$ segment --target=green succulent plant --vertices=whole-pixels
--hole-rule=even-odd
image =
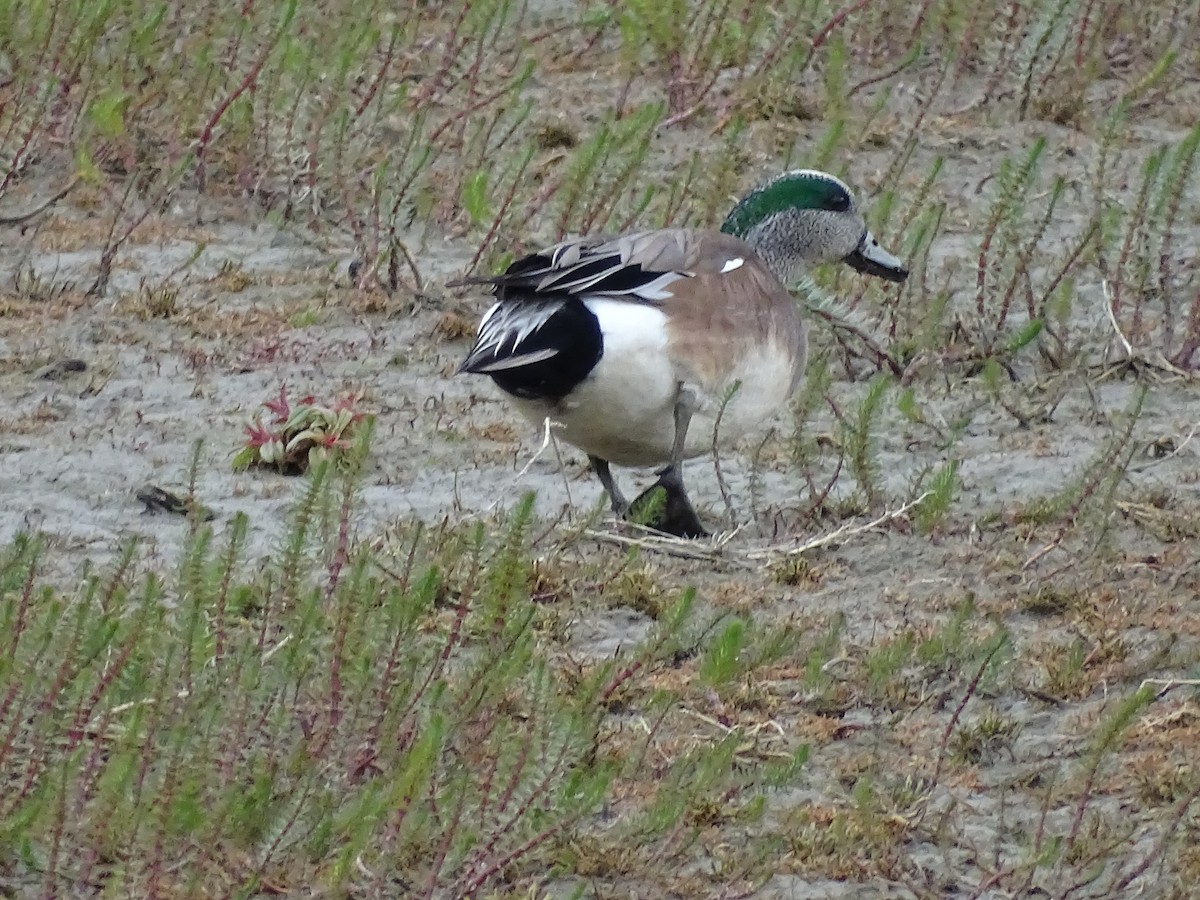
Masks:
[[[278,397],[262,404],[272,418],[264,426],[261,412],[245,429],[248,438],[245,444],[234,456],[233,465],[236,470],[257,467],[273,468],[285,475],[301,475],[314,463],[349,450],[355,428],[367,414],[356,407],[363,397],[357,394],[346,394],[328,405],[318,404],[314,395],[306,395],[294,404],[287,398],[286,385],[282,385]]]

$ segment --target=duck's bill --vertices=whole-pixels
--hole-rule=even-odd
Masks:
[[[843,260],[858,272],[878,277],[894,282],[904,282],[910,274],[899,259],[881,247],[870,231],[868,230],[857,248]]]

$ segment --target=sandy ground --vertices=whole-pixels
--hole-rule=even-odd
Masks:
[[[475,248],[467,241],[414,233],[411,248],[433,296],[386,298],[363,296],[345,274],[354,251],[347,241],[280,230],[227,203],[219,204],[185,194],[122,253],[107,297],[62,303],[18,299],[0,320],[0,383],[6,400],[0,541],[33,526],[76,550],[102,555],[130,533],[169,543],[176,525],[144,514],[132,494],[146,482],[181,485],[197,438],[205,439],[197,495],[223,516],[246,510],[265,542],[294,487],[287,479],[232,473],[227,464],[252,413],[284,383],[294,396],[363,390],[365,407],[379,416],[374,471],[362,527],[368,531],[399,517],[488,512],[536,489],[543,514],[553,514],[569,497],[578,510],[599,502],[599,487],[582,474],[580,454],[564,446],[565,473],[548,450],[527,467],[543,437],[511,413],[486,379],[451,376],[470,341],[458,333],[487,307],[483,296],[447,296],[439,284],[461,271]],[[934,430],[912,425],[893,412],[878,448],[887,495],[908,497],[914,476],[952,456],[961,459],[963,509],[1002,512],[1008,503],[1052,492],[1093,456],[1111,434],[1111,417],[1130,407],[1135,387],[1130,380],[1048,376],[1026,365],[1013,374],[1039,386],[1052,415],[1027,427],[999,408],[975,382],[922,377],[917,396],[934,424],[970,420],[958,443],[944,452]],[[974,126],[959,126],[940,186],[955,222],[933,245],[928,280],[971,300],[976,234],[988,197],[979,195],[996,159],[1048,130],[1056,141],[1044,175],[1083,179],[1091,161],[1076,132],[1041,125],[989,134]],[[93,279],[100,235],[98,217],[62,204],[31,229],[4,228],[0,285],[29,269],[50,284],[86,287]],[[777,438],[758,451],[764,484],[756,538],[778,540],[770,512],[805,506],[805,488],[785,464],[793,424],[785,413],[773,424]],[[1137,433],[1148,449],[1162,439],[1183,440],[1200,418],[1200,406],[1189,383],[1171,382],[1152,389]],[[1134,477],[1142,487],[1171,486],[1194,498],[1195,447],[1189,445]],[[1097,362],[1114,347],[1099,283],[1079,283],[1075,324],[1093,331]],[[742,525],[752,516],[749,487],[756,436],[722,462]],[[720,519],[723,508],[710,460],[699,460],[689,468],[696,498]],[[1132,172],[1158,140],[1184,136],[1161,125],[1133,138],[1117,163]],[[179,291],[168,318],[154,317],[144,298],[165,283]],[[919,152],[946,153],[949,140],[933,130]],[[834,386],[834,397],[851,404],[863,386],[845,382]],[[1180,255],[1200,252],[1196,231],[1181,235]],[[28,184],[23,193],[33,202],[49,182]],[[857,160],[867,184],[877,160]],[[81,360],[83,371],[62,371],[63,360]],[[814,431],[831,428],[826,415]],[[969,149],[987,143],[987,156]]]
[[[358,526],[361,539],[378,539],[403,520],[490,515],[535,489],[541,516],[585,515],[602,501],[580,453],[562,447],[563,467],[484,379],[451,376],[470,341],[459,331],[486,308],[483,297],[448,295],[439,285],[460,271],[475,249],[468,240],[413,233],[410,248],[431,288],[424,297],[364,295],[346,277],[353,251],[347,239],[277,229],[248,210],[181,194],[172,212],[153,221],[122,253],[110,291],[103,298],[30,299],[13,289],[15,272],[32,270],[47,282],[87,286],[97,258],[99,218],[65,201],[29,228],[0,228],[0,296],[7,296],[0,318],[0,542],[28,528],[50,535],[59,578],[78,572],[85,559],[105,560],[136,535],[148,559],[169,558],[186,527],[181,517],[148,513],[134,494],[148,483],[183,491],[195,442],[203,438],[195,495],[216,513],[216,531],[238,510],[251,516],[251,554],[267,554],[279,538],[300,482],[259,472],[234,473],[229,462],[254,411],[284,383],[294,396],[363,391],[363,407],[377,414],[377,430]],[[1025,362],[1015,372],[1026,398],[1058,398],[1047,416],[1023,423],[993,403],[983,385],[958,373],[928,374],[917,385],[919,400],[934,423],[970,419],[951,446],[886,405],[878,446],[884,492],[892,508],[910,498],[919,476],[953,457],[961,460],[961,487],[946,523],[926,537],[900,519],[812,553],[818,578],[795,587],[780,583],[761,559],[838,528],[843,522],[807,518],[807,485],[788,465],[793,418],[785,411],[760,451],[761,434],[722,460],[740,530],[724,549],[699,562],[648,552],[654,570],[670,582],[699,585],[707,602],[720,603],[733,583],[747,584],[755,613],[813,623],[844,614],[847,646],[864,649],[900,628],[940,620],[967,595],[1011,632],[1028,669],[995,702],[1023,726],[1004,760],[977,767],[975,782],[944,785],[933,799],[963,821],[954,840],[908,847],[917,867],[969,877],[993,849],[1014,852],[1040,813],[1035,803],[996,811],[1005,784],[1019,797],[1035,796],[1020,779],[1083,753],[1096,720],[1144,677],[1195,677],[1200,656],[1200,579],[1195,542],[1157,533],[1133,507],[1109,515],[1109,534],[1093,553],[1101,522],[1071,530],[1064,546],[1023,567],[1054,535],[1054,528],[1022,529],[1015,515],[1022,505],[1051,495],[1098,457],[1134,400],[1137,381],[1095,368],[1054,375]],[[1079,133],[1053,126],[996,129],[947,121],[933,124],[918,153],[949,157],[937,190],[950,201],[949,227],[932,249],[929,278],[966,303],[972,297],[974,255],[996,161],[1043,132],[1053,141],[1045,174],[1083,179],[1093,152]],[[1132,501],[1160,495],[1179,516],[1200,508],[1198,441],[1189,439],[1200,418],[1200,396],[1190,380],[1154,378],[1135,434],[1136,456],[1117,494]],[[1079,634],[1077,622],[1031,614],[1025,603],[1039,588],[1066,584],[1089,596],[1128,651],[1097,690],[1067,706],[1038,699],[1036,664]],[[812,778],[786,805],[846,793],[821,754],[880,754],[900,766],[923,735],[939,735],[957,698],[945,698],[899,720],[874,707],[845,710],[846,734],[817,744]],[[585,615],[573,634],[582,649],[606,654],[645,631],[647,619],[626,609]],[[811,881],[801,874],[778,876],[763,895],[784,897],[905,896],[904,889],[883,879],[859,886]],[[1077,325],[1095,330],[1091,350],[1098,363],[1111,343],[1099,282],[1078,284]],[[719,526],[725,509],[710,460],[689,466],[691,487],[705,520]],[[1158,121],[1133,129],[1116,165],[1133,172],[1156,142],[1184,131]],[[175,278],[176,306],[165,318],[149,314],[147,297],[202,244],[198,259]],[[1161,832],[1164,801],[1129,840],[1148,848]],[[868,186],[883,156],[854,159],[849,179]],[[864,384],[840,380],[832,393],[852,407]],[[818,483],[834,470],[831,451],[811,464]],[[1116,816],[1126,794],[1116,789],[1096,805]],[[836,436],[829,414],[822,410],[808,428]],[[16,198],[33,202],[49,185],[30,182]],[[598,553],[625,552],[600,538],[588,540]],[[1061,828],[1073,809],[1052,809],[1050,823]],[[645,473],[622,473],[626,486],[645,483]],[[854,485],[846,478],[833,496],[850,496]],[[761,160],[746,183],[771,171]],[[1194,226],[1180,252],[1200,243]],[[602,517],[596,529],[615,533],[615,524]]]

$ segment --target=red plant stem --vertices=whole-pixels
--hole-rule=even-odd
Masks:
[[[390,209],[389,228],[389,235],[396,240],[395,224],[400,215],[400,207],[423,169],[436,158],[432,153],[432,144],[427,144],[427,148],[419,159],[410,169],[407,177],[397,190]],[[419,132],[424,123],[423,119],[419,118],[413,122],[403,155],[397,164],[397,168],[403,168],[409,164],[409,156],[419,139]]]
[[[903,375],[904,367],[872,338],[869,333],[855,325],[851,322],[840,318],[828,311],[820,309],[814,309],[814,314],[826,320],[839,332],[847,332],[859,339],[874,358],[877,365],[886,364],[895,376],[899,378]]]
[[[494,811],[494,817],[497,821],[508,809],[520,784],[520,780],[528,763],[532,740],[532,735],[526,740],[522,741],[519,753],[513,765],[508,782],[502,792]],[[493,836],[493,842],[483,853],[488,853],[503,830],[498,828]]]
[[[426,677],[411,699],[400,717],[400,721],[405,721],[412,715],[427,689],[441,674],[451,655],[460,642],[464,624],[468,613],[470,604],[469,593],[464,593],[456,609],[456,615],[442,650]],[[475,572],[468,584],[468,591],[472,588],[479,569],[476,562]]]
[[[68,644],[63,653],[63,660],[56,673],[54,680],[38,705],[35,717],[44,717],[53,710],[64,689],[79,673],[86,664],[86,660],[76,667],[82,622],[75,629]],[[28,760],[25,771],[25,781],[13,800],[10,809],[16,809],[37,783],[38,777],[44,772],[47,754],[45,746],[48,728],[33,728],[34,736],[33,745],[27,754]],[[13,728],[18,724],[14,721]]]
[[[580,232],[589,233],[593,231],[603,215],[614,212],[621,191],[625,189],[643,157],[643,152],[636,152],[611,180],[609,187],[598,199],[593,202],[582,217],[578,226]]]
[[[365,254],[365,271],[373,269],[378,253],[378,241],[374,241],[372,246],[367,246],[364,219],[357,213],[356,203],[346,202],[344,206],[344,213],[356,241]],[[316,177],[320,132],[324,127],[332,110],[332,104],[327,104],[325,111],[321,117],[310,141],[308,149],[308,177],[311,197],[316,197]],[[348,201],[353,195],[345,176],[343,164],[347,135],[344,131],[334,147],[333,160],[334,182],[344,198]]]
[[[206,179],[205,156],[217,126],[232,104],[246,92],[254,87],[262,70],[290,24],[290,20],[284,22],[270,41],[266,44],[241,81],[217,106],[203,127],[196,149],[197,181],[197,188],[202,194],[205,189]],[[247,0],[246,9],[253,0]]]
[[[1087,0],[1079,19],[1079,24],[1076,33],[1076,46],[1074,60],[1076,69],[1081,71],[1084,61],[1084,49],[1090,23],[1091,12],[1095,4],[1095,0]]]
[[[239,58],[242,42],[242,38],[245,33],[246,28],[236,28],[228,44],[226,61],[224,65],[225,71],[233,72]],[[248,19],[252,10],[253,0],[247,0],[238,14],[243,20]]]
[[[1116,896],[1127,889],[1131,883],[1139,878],[1146,872],[1156,859],[1160,859],[1183,821],[1188,811],[1200,798],[1200,783],[1176,804],[1168,826],[1161,834],[1155,845],[1138,864],[1128,871],[1112,889],[1111,896]]]
[[[529,842],[501,858],[502,862],[485,865],[486,858],[492,853],[502,837],[510,833],[527,814],[537,800],[546,796],[554,779],[558,773],[566,755],[568,745],[564,742],[552,762],[546,768],[546,774],[504,823],[497,823],[487,844],[474,854],[475,860],[467,867],[468,871],[479,870],[475,880],[468,881],[460,896],[469,894],[480,887],[496,873],[513,861],[537,846],[540,841]],[[546,829],[552,833],[564,827],[581,814],[577,813]],[[529,742],[523,744],[521,761],[523,765]],[[497,810],[497,816],[503,811],[502,807]],[[505,799],[512,799],[510,794]]]
[[[580,45],[569,57],[569,62],[573,64],[590,56],[595,46],[604,36],[608,29],[608,24],[604,23],[594,28],[591,37]],[[616,11],[621,9],[623,5],[623,0],[605,0],[605,4],[610,11]],[[615,114],[619,119],[621,113],[621,103],[614,104]]]
[[[916,142],[916,137],[923,125],[925,119],[941,91],[950,72],[951,67],[948,63],[942,66],[936,80],[926,95],[900,146],[904,148],[891,164],[881,184],[890,185],[907,164]],[[982,7],[977,5],[976,16]],[[962,42],[956,52],[961,53]],[[962,41],[967,40],[966,34]]]
[[[163,876],[166,835],[168,831],[167,823],[175,796],[179,772],[179,750],[177,745],[168,762],[161,789],[155,799],[160,811],[160,815],[152,852],[148,866],[149,871],[145,893],[148,900],[154,900],[159,897],[159,883]]]
[[[478,167],[484,167],[488,165],[490,160],[500,159],[500,151],[521,124],[521,117],[516,117],[495,145],[490,144],[497,127],[508,110],[501,108],[496,110],[486,122],[486,126],[477,139],[479,150]],[[465,123],[462,137],[465,143]],[[468,177],[464,174],[463,181]],[[460,193],[462,180],[459,186]]]
[[[84,764],[79,780],[81,785],[74,808],[77,817],[82,821],[87,811],[88,804],[93,800],[99,780],[108,757],[108,744],[102,739],[98,739],[93,742]],[[101,841],[98,834],[85,844],[86,849],[82,854],[82,861],[77,868],[77,874],[74,879],[76,884],[88,884],[92,876],[92,872],[99,858],[99,845]],[[109,716],[106,710],[97,726],[97,734],[105,735],[109,722]],[[96,823],[92,826],[94,833],[105,827],[106,819],[92,815],[91,820]]]
[[[527,154],[520,167],[514,176],[511,185],[503,198],[500,206],[483,240],[473,256],[464,274],[471,275],[486,250],[494,241],[521,184],[523,176],[532,158],[532,154]]]
[[[86,702],[80,704],[68,733],[67,752],[73,751],[87,733],[86,726],[104,694],[124,669],[143,632],[145,618],[141,617],[131,630],[124,645],[115,658],[107,664]]]
[[[108,580],[108,586],[101,599],[100,608],[103,613],[109,613],[112,609],[112,603],[118,589],[121,585],[133,561],[133,554],[132,549],[123,556],[117,569]]]
[[[514,861],[535,849],[577,821],[582,814],[578,813],[555,823],[504,856],[494,861],[467,882],[459,896],[470,896]]]
[[[1184,342],[1180,349],[1172,358],[1172,364],[1184,369],[1191,369],[1193,362],[1193,358],[1200,346],[1200,293],[1197,293],[1190,304],[1187,327]]]
[[[436,852],[434,860],[430,868],[429,880],[426,890],[425,897],[429,900],[436,896],[440,877],[447,856],[455,838],[460,837],[459,828],[466,803],[466,798],[464,792],[458,792],[456,802],[450,819],[444,828],[444,833]],[[431,784],[431,791],[436,798],[436,779]]]
[[[1042,217],[1033,229],[1033,236],[1018,254],[1013,271],[1006,288],[996,320],[992,325],[993,332],[998,334],[1006,324],[1016,290],[1023,276],[1027,276],[1030,262],[1054,212],[1055,202],[1051,201]]]
[[[516,223],[513,232],[519,234],[523,232],[530,221],[541,212],[549,201],[564,186],[564,180],[561,176],[554,180],[549,180],[541,187],[537,193],[526,205],[524,216],[520,221]]]
[[[25,626],[25,620],[32,602],[32,598],[38,572],[36,554],[30,561],[30,565],[21,592],[21,597],[18,605],[16,619],[12,629],[7,656],[11,660],[15,660],[19,642],[24,632]],[[7,705],[0,705],[0,719],[7,710]],[[14,680],[14,686],[18,682]]]
[[[839,483],[840,475],[845,463],[844,451],[842,451],[833,470],[823,488],[818,488],[809,469],[805,470],[805,478],[811,499],[808,509],[802,518],[808,520],[815,520],[820,512],[826,510],[826,505],[834,487]]]
[[[423,85],[419,97],[415,97],[419,105],[426,101],[432,101],[438,92],[443,90],[443,82],[460,53],[465,41],[460,44],[459,39],[459,32],[463,25],[470,6],[470,0],[461,0],[461,7],[460,12],[448,31],[445,39],[442,59],[437,70],[425,81],[429,86],[426,90]]]
[[[699,49],[685,62],[682,54],[675,52],[670,55],[673,72],[670,86],[672,97],[669,109],[673,114],[672,119],[679,121],[688,117],[702,107],[721,73],[720,67],[716,65],[714,60],[700,58],[703,50],[711,45],[721,23],[731,18],[728,14],[732,0],[724,0],[724,3],[710,3],[698,9],[695,17],[688,23],[687,31],[695,35],[692,45]],[[707,65],[709,72],[705,82],[699,89],[694,88],[687,94],[688,87],[696,82],[698,72]],[[695,22],[704,11],[704,18],[697,32],[695,28]],[[683,111],[684,101],[691,100],[691,110]]]
[[[32,781],[36,774],[36,768],[34,747],[26,751],[28,758],[27,772],[30,773],[22,790],[14,796],[10,795],[10,804],[0,803],[0,819],[9,814],[18,807],[32,785]],[[7,758],[15,741],[20,726],[25,717],[21,715],[27,708],[27,703],[21,703],[17,708],[3,743],[0,747],[0,760]],[[16,691],[15,685],[12,694]]]
[[[168,181],[164,183],[158,195],[145,203],[142,210],[132,218],[119,237],[115,237],[120,217],[127,207],[130,196],[136,184],[136,179],[129,178],[127,189],[113,218],[113,223],[97,266],[97,278],[87,292],[88,296],[101,296],[107,288],[116,255],[135,230],[143,224],[155,210],[163,208],[178,186]]]
[[[1051,281],[1043,293],[1037,312],[1036,317],[1044,318],[1046,314],[1046,307],[1054,292],[1072,268],[1080,256],[1100,232],[1100,224],[1098,220],[1093,220],[1080,242],[1067,258],[1057,274]],[[1032,309],[1029,314],[1034,315]]]
[[[903,59],[895,66],[876,75],[868,77],[850,87],[845,94],[848,99],[864,89],[889,80],[914,64],[915,59]]]
[[[329,679],[328,721],[330,733],[338,728],[341,716],[342,685],[340,674],[349,626],[351,606],[354,598],[344,597],[339,609],[338,622],[334,637],[330,662]],[[353,489],[347,485],[339,515],[339,527],[334,556],[329,567],[329,578],[326,586],[325,601],[327,607],[333,602],[343,568],[348,557],[349,523],[353,499]]]
[[[480,784],[479,791],[480,795],[478,817],[481,822],[488,813],[493,789],[495,785],[495,778],[501,757],[501,753],[493,753],[490,760],[490,764],[484,777]]]
[[[300,820],[301,816],[310,810],[307,802],[316,790],[316,782],[311,780],[306,783],[287,820],[277,833],[271,844],[261,855],[255,874],[260,878],[276,853]]]
[[[464,122],[466,118],[475,112],[489,105],[512,89],[512,85],[506,83],[499,88],[481,97],[472,104],[465,107],[449,117],[432,132],[425,141],[430,144],[436,144],[443,134],[453,125]]]
[[[56,798],[53,824],[51,830],[51,846],[45,869],[44,881],[45,885],[43,896],[48,900],[56,900],[59,894],[57,882],[59,878],[58,867],[60,850],[65,829],[67,809],[66,799],[68,791],[64,772],[64,777],[60,783]]]
[[[1135,243],[1141,234],[1144,220],[1147,200],[1150,192],[1150,178],[1145,178],[1135,202],[1115,268],[1115,276],[1112,280],[1111,302],[1110,306],[1113,318],[1119,320],[1125,273]],[[1139,296],[1135,301],[1133,323],[1128,336],[1131,340],[1136,340],[1140,332],[1143,300]]]
[[[413,793],[406,793],[397,799],[395,809],[386,829],[382,844],[390,850],[394,845],[413,802]],[[411,720],[405,723],[405,728],[398,734],[397,747],[404,753],[412,746],[416,723]]]
[[[642,660],[636,660],[614,676],[600,696],[600,701],[601,705],[605,704],[618,689],[635,674],[643,668],[644,664]]]
[[[271,603],[274,593],[269,580],[265,585],[262,593],[263,605],[256,644],[256,649],[260,655],[265,652],[267,632],[273,611]]]
[[[138,770],[135,779],[130,804],[134,808],[140,807],[146,782],[153,764],[157,761],[160,747],[152,740],[146,740],[141,747]],[[149,712],[145,726],[145,735],[157,735],[167,712],[164,700],[166,696],[168,680],[160,677],[155,683],[154,693],[144,701]]]
[[[468,106],[477,97],[480,77],[484,62],[484,53],[487,35],[486,30],[482,28],[476,43],[474,58],[470,66],[460,81],[465,82],[467,86],[466,98]],[[465,143],[465,137],[460,134],[460,141]],[[465,131],[465,119],[462,127]]]
[[[378,713],[368,732],[367,743],[373,748],[378,744],[387,712],[388,700],[394,687],[399,660],[399,650],[409,635],[402,629],[397,628],[391,642],[388,658],[382,674],[378,680],[375,695]],[[417,544],[415,539],[411,547],[405,575],[400,588],[401,592],[407,594],[408,573],[412,567]]]
[[[0,182],[0,195],[2,195],[19,171],[21,161],[26,155],[38,127],[45,124],[46,114],[53,97],[53,92],[47,90],[44,94],[40,106],[29,119],[29,126],[17,150],[11,157],[11,162]],[[31,71],[40,71],[49,52],[55,33],[60,5],[51,3],[49,23],[47,23],[45,40],[39,50]],[[61,70],[64,52],[82,14],[82,5],[75,19],[68,27],[49,66],[49,74],[52,76]],[[21,118],[19,107],[12,115],[9,128],[0,142],[0,146],[7,146]]]
[[[695,163],[696,157],[693,157],[693,163],[688,170],[685,182],[677,186],[671,196],[663,216],[664,227],[674,225],[677,216],[681,213],[687,196],[695,178],[696,167]],[[627,222],[622,224],[622,230],[629,228],[633,223]]]
[[[223,573],[217,592],[214,614],[215,620],[214,625],[215,635],[214,664],[219,668],[224,660],[227,637],[227,629],[226,614],[229,590],[231,586],[233,569],[236,561],[238,548],[235,542],[231,537],[227,553],[222,563]]]
[[[997,210],[990,219],[983,235],[977,261],[976,289],[976,311],[981,321],[985,315],[985,291],[989,252],[994,238],[1004,204],[998,203]]]
[[[24,703],[17,707],[13,716],[10,721],[8,730],[0,744],[0,763],[7,759],[9,753],[15,741],[19,725],[23,718],[20,714],[24,707]],[[19,680],[14,679],[5,695],[3,703],[0,703],[0,721],[6,717],[19,692],[20,684]]]
[[[911,46],[919,40],[922,31],[931,6],[934,0],[923,0],[920,8],[913,18],[913,24],[910,30],[907,45]]]
[[[843,24],[850,15],[860,11],[869,4],[870,0],[857,0],[857,2],[843,8],[831,18],[827,22],[817,33],[812,40],[809,52],[799,71],[805,71],[816,52],[826,41],[835,29]]]
[[[61,4],[51,4],[50,9],[50,18],[47,24],[45,34],[45,40],[39,50],[31,71],[39,71],[43,69],[43,64],[49,51],[55,32]],[[81,5],[77,10],[77,15],[71,23],[58,48],[59,53],[53,59],[49,68],[50,73],[56,73],[61,69],[62,55],[74,30],[78,25],[83,9]]]
[[[461,692],[460,707],[466,716],[474,715],[488,694],[488,688],[485,683],[492,671],[486,666],[479,666]],[[514,636],[508,641],[496,646],[495,658],[500,659],[513,650],[519,639],[520,633],[528,623],[528,618],[521,628],[514,630]],[[504,613],[497,613],[491,620],[493,635],[493,640],[499,638],[506,624]]]
[[[938,756],[934,772],[927,791],[930,795],[939,783],[946,758],[950,740],[955,730],[967,705],[975,695],[986,671],[994,657],[1007,642],[1004,638],[999,638],[982,662],[955,709],[944,731],[939,745]]]
[[[1186,156],[1177,170],[1177,175],[1173,185],[1168,185],[1169,197],[1165,217],[1161,226],[1162,236],[1159,251],[1159,288],[1164,304],[1163,340],[1162,345],[1165,353],[1169,353],[1174,342],[1175,328],[1175,305],[1172,294],[1172,267],[1174,260],[1175,227],[1178,220],[1179,208],[1185,193],[1183,186],[1191,174],[1195,151],[1194,145],[1191,152]]]
[[[775,40],[761,55],[748,76],[747,81],[754,83],[773,66],[785,47],[791,48],[792,44],[791,38],[795,31],[805,24],[800,18],[795,19],[780,31]]]
[[[996,60],[992,71],[983,88],[980,102],[986,102],[994,93],[1008,71],[1006,64],[1009,60],[1010,45],[1018,35],[1018,15],[1022,8],[1021,0],[1011,0],[1009,15],[1004,31],[1003,42],[996,56]]]
[[[624,117],[625,105],[627,101],[635,79],[637,74],[631,73],[624,81],[617,95],[616,101],[613,105],[614,114],[614,119],[620,119]]]
[[[325,601],[327,605],[331,603],[339,583],[341,574],[349,556],[349,531],[350,519],[353,503],[353,493],[352,488],[348,486],[345,491],[339,515],[339,524],[337,540],[334,555],[329,567],[329,575],[325,592]]]
[[[19,728],[25,717],[22,713],[25,707],[24,701],[14,711],[13,706],[22,685],[22,679],[13,679],[0,707],[0,721],[4,720],[12,712],[8,730],[0,744],[0,764],[6,759],[15,741]],[[30,565],[30,569],[23,587],[9,649],[8,658],[15,661],[19,642],[25,630],[25,618],[31,603],[37,570],[35,558]],[[29,671],[36,671],[46,651],[45,644],[28,664]]]
[[[0,182],[0,196],[7,189],[12,180],[21,171],[21,163],[25,158],[40,125],[44,124],[41,114],[45,111],[48,101],[47,97],[37,115],[32,116],[28,127],[17,150],[12,156],[12,161]],[[14,126],[16,120],[14,116]]]
[[[702,87],[695,92],[697,99],[692,106],[664,120],[659,127],[666,128],[687,120],[703,109],[708,100],[708,96],[722,73],[717,69],[712,72]]]
[[[369,106],[376,95],[392,65],[400,31],[400,25],[393,25],[388,46],[385,52],[383,61],[354,112],[355,118],[360,118]]]
[[[217,768],[221,776],[221,791],[227,790],[232,782],[237,758],[245,746],[245,737],[249,715],[250,691],[236,691],[235,694],[241,694],[241,700],[233,714],[232,719],[233,724],[232,739],[224,743]],[[239,663],[234,666],[232,671],[222,674],[223,683],[235,685],[243,678],[244,666]]]

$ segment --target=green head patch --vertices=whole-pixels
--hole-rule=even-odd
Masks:
[[[795,170],[780,175],[754,190],[735,206],[721,227],[722,232],[744,238],[754,226],[773,215],[792,208],[838,212],[848,211],[853,206],[849,188],[833,175],[813,170]]]

